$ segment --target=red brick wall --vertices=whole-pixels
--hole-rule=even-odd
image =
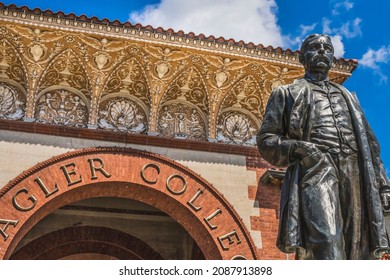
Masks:
[[[248,187],[248,195],[249,199],[254,200],[254,204],[258,206],[259,212],[257,216],[251,216],[250,219],[252,231],[259,231],[262,243],[262,248],[258,248],[258,254],[260,259],[278,260],[282,259],[293,258],[293,256],[288,256],[280,251],[276,246],[276,239],[278,231],[279,217],[280,183],[272,184],[263,184],[260,180],[261,176],[272,166],[267,163],[258,155],[254,155],[250,156],[247,156],[247,169],[256,172],[257,181],[257,185]]]

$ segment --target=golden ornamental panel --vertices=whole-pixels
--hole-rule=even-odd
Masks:
[[[111,93],[115,93],[119,92],[130,96],[134,96],[138,98],[150,106],[151,101],[145,72],[140,62],[133,58],[123,62],[112,71],[103,90],[103,96]]]
[[[132,31],[125,29],[108,29],[97,24],[77,23],[77,28],[72,28],[60,19],[48,22],[45,17],[31,19],[27,22],[14,20],[12,22],[4,19],[13,16],[0,11],[0,79],[4,94],[0,102],[2,118],[15,119],[70,126],[87,127],[132,133],[146,133],[204,141],[218,141],[243,145],[253,145],[253,136],[261,121],[269,95],[273,88],[290,82],[303,75],[303,68],[295,61],[296,55],[277,54],[264,50],[249,52],[244,48],[238,49],[213,42],[186,40],[173,36],[171,40],[140,31]],[[331,80],[342,82],[349,74],[340,72],[340,63],[330,75]]]

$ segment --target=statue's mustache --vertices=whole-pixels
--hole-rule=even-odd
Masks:
[[[324,62],[328,64],[332,63],[331,62],[331,60],[326,56],[319,54],[317,55],[316,55],[312,57],[312,61],[317,62]]]

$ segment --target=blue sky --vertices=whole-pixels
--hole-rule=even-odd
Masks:
[[[18,0],[8,1],[2,0],[4,4],[15,4],[19,6],[25,5],[31,8],[49,9],[55,12],[61,11],[78,15],[96,16],[101,19],[106,18],[112,20],[129,21],[134,24],[139,22],[145,25],[151,25],[156,28],[160,26],[166,29],[182,30],[187,33],[191,32],[224,37],[257,44],[270,45],[294,50],[298,49],[302,39],[309,33],[327,33],[333,37],[337,57],[351,58],[359,60],[359,65],[351,77],[344,85],[351,91],[356,92],[368,119],[381,144],[383,161],[390,175],[390,37],[390,33],[387,29],[390,25],[390,1],[386,0],[367,1],[363,0],[342,0],[316,1],[302,0],[298,1],[278,0],[123,0],[110,1],[94,0],[65,1],[61,0]]]

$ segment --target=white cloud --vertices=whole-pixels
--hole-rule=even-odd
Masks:
[[[344,45],[342,41],[342,37],[339,35],[333,35],[335,36],[331,36],[332,43],[334,48],[334,56],[337,58],[343,57],[345,52],[344,47]]]
[[[322,23],[323,27],[323,32],[327,34],[336,34],[341,35],[349,39],[352,38],[359,37],[357,36],[362,36],[362,32],[360,27],[360,23],[363,21],[359,18],[355,18],[352,22],[348,21],[344,23],[339,27],[331,28],[332,21],[327,18],[324,18]]]
[[[312,31],[314,30],[317,25],[317,23],[313,23],[312,25],[302,25],[302,23],[299,27],[301,31],[301,35],[300,35],[301,37],[306,36]]]
[[[161,26],[165,29],[172,28],[176,31],[182,30],[186,33],[193,32],[196,34],[202,33],[206,35],[213,35],[218,38],[220,35],[226,39],[234,38],[236,41],[243,40],[246,42],[261,43],[266,46],[271,45],[275,47],[280,46],[284,47],[284,43],[280,28],[277,23],[277,16],[276,18],[277,6],[275,0],[244,0],[240,1],[232,0],[189,0],[185,1],[181,0],[162,0],[159,4],[145,7],[141,12],[134,12],[130,14],[129,21],[133,23],[140,23],[144,25],[150,25],[156,28]]]
[[[348,11],[353,8],[354,4],[354,3],[347,0],[345,1],[336,3],[332,11],[332,15],[338,15],[340,14],[340,10],[345,9],[343,10]]]
[[[334,33],[333,32],[333,31],[331,27],[330,26],[330,25],[332,21],[327,18],[324,18],[322,24],[323,29],[323,33],[328,34]]]
[[[351,39],[362,35],[362,32],[359,24],[363,21],[359,18],[356,18],[352,21],[348,21],[342,24],[338,27],[331,27],[332,21],[327,18],[323,18],[322,25],[323,33],[330,35],[335,49],[335,57],[342,57],[345,53],[343,41],[342,42],[343,38]]]
[[[387,75],[384,74],[381,69],[381,64],[387,64],[390,60],[390,45],[386,46],[382,46],[380,49],[374,50],[370,48],[362,57],[359,61],[359,64],[365,67],[372,69],[376,74],[380,76],[382,82],[386,82],[388,78]]]
[[[362,32],[360,26],[361,21],[363,21],[359,18],[357,18],[351,22],[349,21],[343,24],[340,28],[340,33],[344,35],[347,38],[352,38],[360,36],[362,36]]]
[[[298,36],[293,36],[289,34],[290,35],[283,36],[284,44],[291,48],[299,49],[301,47],[300,46],[305,38],[307,36],[316,28],[317,24],[318,23],[314,23],[310,25],[305,25],[301,24],[299,27],[299,31],[300,31]]]

